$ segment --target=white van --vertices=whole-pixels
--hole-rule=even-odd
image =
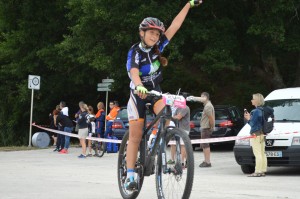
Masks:
[[[275,90],[268,95],[265,99],[265,105],[273,107],[275,118],[274,127],[273,131],[266,136],[266,153],[268,160],[268,166],[300,166],[300,87],[295,88],[290,88]],[[244,140],[236,140],[234,148],[234,153],[236,161],[240,165],[243,172],[248,174],[254,172],[255,168],[255,160],[250,143],[249,138]],[[250,125],[246,124],[239,132],[238,136],[249,136],[250,129]]]

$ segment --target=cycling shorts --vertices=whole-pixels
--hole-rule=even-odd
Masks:
[[[148,98],[142,99],[136,94],[134,94],[134,90],[132,88],[130,91],[130,98],[127,105],[128,119],[129,121],[141,119],[144,119],[145,114],[146,110],[146,105],[147,103],[151,103],[152,107],[153,107],[155,103],[161,99],[161,97],[156,97],[150,96],[146,97]],[[153,90],[160,92],[161,92],[161,90],[159,86],[156,86]]]

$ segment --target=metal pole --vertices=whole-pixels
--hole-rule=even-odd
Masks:
[[[32,122],[33,108],[33,103],[34,89],[32,89],[31,102],[30,118],[30,122],[29,137],[29,143],[28,147],[29,147],[33,146],[31,144],[32,130]]]
[[[106,91],[106,116],[105,117],[107,116],[107,112],[108,108],[107,109],[108,103],[108,91]],[[105,119],[105,132],[106,130],[106,118]]]

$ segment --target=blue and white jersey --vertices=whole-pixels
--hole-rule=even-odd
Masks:
[[[156,87],[163,80],[162,75],[162,68],[157,54],[155,54],[155,51],[153,47],[149,49],[144,49],[141,45],[141,43],[137,43],[132,46],[129,51],[128,54],[126,68],[127,66],[127,71],[130,78],[131,79],[130,72],[130,68],[135,68],[139,69],[139,74],[142,82],[145,87],[150,90]],[[169,41],[164,34],[160,39],[158,43],[158,45],[160,52],[164,52],[163,51],[165,47],[169,42]],[[131,81],[130,83],[130,87],[131,89],[135,89],[135,84]]]

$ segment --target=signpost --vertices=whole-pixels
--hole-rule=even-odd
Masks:
[[[108,98],[108,92],[112,91],[111,90],[110,87],[114,81],[113,79],[108,79],[109,78],[105,79],[102,79],[102,83],[98,83],[97,86],[97,91],[104,92],[106,92],[106,114],[107,116]],[[106,118],[105,120],[105,131],[106,129]]]
[[[29,138],[29,143],[28,147],[31,147],[32,128],[32,122],[33,108],[33,104],[34,90],[39,90],[40,88],[40,76],[30,75],[29,74],[28,83],[28,88],[32,90],[31,99],[31,104],[30,117],[30,121]]]

